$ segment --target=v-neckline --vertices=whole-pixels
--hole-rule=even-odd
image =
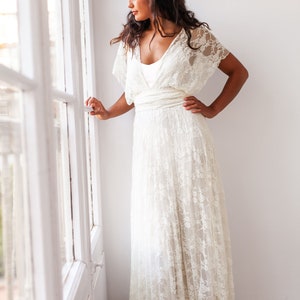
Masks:
[[[184,29],[185,28],[181,28],[181,29],[176,36],[172,41],[163,54],[158,60],[150,64],[148,64],[142,63],[141,58],[141,51],[139,43],[137,47],[138,53],[138,60],[140,64],[147,65],[151,65],[157,63],[159,61],[163,60],[163,59],[169,51],[170,47],[171,49],[173,45],[178,38],[181,34]]]
[[[174,44],[179,38],[179,37],[182,33],[184,29],[183,27],[172,41],[162,56],[156,61],[150,64],[145,64],[141,62],[140,50],[140,46],[138,44],[136,51],[137,49],[137,56],[138,54],[137,60],[140,70],[140,72],[142,76],[144,82],[148,88],[152,88],[157,82],[159,78],[161,71],[162,61],[170,50]],[[156,77],[151,86],[149,84],[145,77],[142,69],[142,65],[150,66],[159,62],[160,62],[160,66]]]

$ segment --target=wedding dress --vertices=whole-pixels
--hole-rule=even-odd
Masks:
[[[200,91],[219,64],[229,53],[206,27],[202,26],[192,31],[192,45],[200,49],[193,50],[187,46],[187,36],[184,29],[176,36],[163,56],[157,63],[159,67],[143,65],[140,60],[140,51],[138,46],[134,51],[126,50],[121,42],[114,64],[113,73],[124,87],[127,102],[135,105],[133,159],[131,216],[131,233],[132,243],[130,300],[233,300],[234,296],[230,243],[223,190],[217,167],[211,135],[205,119],[201,114],[194,114],[183,108],[184,97],[194,95]]]

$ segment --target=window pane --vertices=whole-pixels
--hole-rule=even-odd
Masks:
[[[50,56],[51,68],[52,82],[52,86],[60,90],[65,91],[65,77],[64,54],[63,31],[63,24],[61,10],[61,0],[48,0],[48,11],[49,27],[50,49]]]
[[[17,71],[19,70],[20,63],[19,54],[19,46],[18,27],[17,4],[17,0],[8,0],[10,1],[1,0],[0,3],[0,63]]]
[[[19,299],[32,299],[32,289],[30,239],[29,226],[28,200],[26,189],[26,167],[24,163],[24,156],[22,144],[23,137],[22,132],[22,111],[21,107],[22,101],[22,92],[0,81],[0,299],[6,300]]]
[[[84,0],[80,0],[81,16],[81,35],[82,57],[82,65],[83,79],[84,97],[87,98],[92,92],[90,89],[91,74],[89,74],[88,57],[88,41],[87,22],[86,18],[87,14],[86,8],[87,10],[86,1]],[[94,203],[92,179],[92,174],[91,141],[91,134],[90,129],[92,124],[90,118],[87,113],[85,117],[86,139],[87,166],[88,190],[89,207],[90,227],[91,231],[95,224],[94,219],[95,214],[94,207]]]
[[[85,118],[86,132],[86,143],[87,163],[87,175],[88,183],[87,181],[88,186],[88,190],[89,210],[89,219],[90,229],[92,230],[95,224],[94,219],[94,213],[93,194],[92,175],[92,165],[91,150],[90,137],[91,139],[90,132],[90,120],[88,115],[87,114]]]
[[[60,216],[60,235],[61,255],[62,265],[74,261],[73,244],[73,226],[72,213],[71,190],[70,162],[69,151],[69,145],[67,113],[67,103],[58,101],[54,101],[54,121],[56,144],[57,179],[58,195],[58,204]]]

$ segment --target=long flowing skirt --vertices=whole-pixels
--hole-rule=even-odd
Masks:
[[[131,220],[131,227],[132,243],[130,300],[234,300],[234,294],[231,263],[230,241],[224,201],[224,195],[217,167],[211,135],[204,117],[200,114],[194,114],[183,109],[181,105],[174,107],[140,111],[136,113],[134,124],[133,173]]]

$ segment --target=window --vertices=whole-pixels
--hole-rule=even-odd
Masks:
[[[0,185],[0,299],[31,299],[32,291],[30,240],[28,212],[28,200],[26,190],[26,165],[24,159],[24,149],[22,129],[22,91],[15,87],[0,81],[0,176],[1,180]]]
[[[55,133],[54,135],[55,139],[56,155],[57,182],[58,198],[59,224],[60,238],[61,258],[62,266],[73,262],[74,260],[73,226],[72,209],[71,186],[71,180],[69,148],[68,116],[67,109],[67,103],[59,100],[53,100],[54,116],[54,129]]]
[[[72,91],[67,84],[73,82],[72,72],[67,72],[68,68],[66,57],[71,57],[72,53],[68,53],[70,48],[65,37],[69,34],[66,26],[62,26],[68,22],[64,17],[63,4],[61,0],[48,0],[48,16],[50,55],[51,79],[52,99],[54,124],[54,143],[55,147],[57,187],[58,193],[57,203],[59,215],[60,248],[61,256],[61,264],[63,268],[63,278],[66,278],[74,260],[74,244],[73,227],[72,198],[72,188],[71,183],[72,173],[70,155],[71,155],[69,130],[72,130],[69,125],[69,120],[72,116],[69,108],[72,102],[76,101]],[[71,98],[70,102],[65,98]]]
[[[99,153],[97,150],[99,149],[98,127],[98,122],[93,118],[89,118],[87,113],[85,116],[86,144],[87,145],[86,152],[88,184],[88,191],[90,230],[91,235],[90,237],[92,252],[91,251],[93,265],[97,267],[95,270],[95,278],[97,278],[103,265],[104,257],[102,239],[102,222],[101,199],[100,166]],[[91,18],[90,20],[91,10],[90,1],[86,0],[80,0],[81,30],[82,59],[83,85],[83,92],[85,100],[89,96],[95,94],[95,81],[94,70],[93,41],[91,37],[93,34],[91,26]]]
[[[0,299],[28,299],[32,298],[32,271],[30,245],[30,239],[27,189],[26,185],[27,179],[26,164],[24,153],[23,114],[22,106],[24,105],[23,92],[19,85],[10,84],[4,81],[0,80]],[[16,71],[20,70],[19,48],[18,15],[17,5],[16,1],[2,2],[0,4],[0,63],[9,68]]]
[[[1,20],[0,57],[0,173],[1,177],[0,190],[0,299],[58,299],[92,299],[92,287],[99,275],[103,262],[99,170],[97,135],[97,125],[83,110],[83,99],[94,92],[93,57],[91,33],[90,0],[47,0],[46,2],[37,0],[14,0],[0,3]]]

